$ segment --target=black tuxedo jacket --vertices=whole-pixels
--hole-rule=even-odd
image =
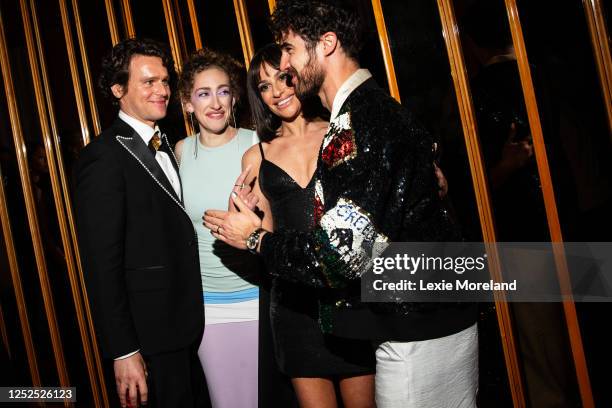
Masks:
[[[165,174],[139,135],[120,118],[113,125],[82,150],[77,169],[75,205],[80,248],[87,290],[96,329],[105,357],[115,358],[139,349],[144,356],[182,348],[198,340],[203,328],[203,303],[196,233],[180,199],[176,194]],[[170,150],[170,156],[178,175],[176,159]],[[170,149],[165,134],[161,140]]]

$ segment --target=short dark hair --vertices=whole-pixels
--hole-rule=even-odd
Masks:
[[[244,67],[237,60],[226,54],[207,48],[203,48],[192,53],[188,59],[183,65],[178,86],[181,97],[184,101],[189,101],[194,82],[195,76],[201,72],[211,68],[217,68],[224,72],[228,75],[230,88],[233,97],[234,97],[237,105],[240,100],[243,92],[244,74]]]
[[[117,43],[107,55],[102,59],[102,71],[98,81],[99,88],[104,96],[113,100],[113,103],[119,103],[112,93],[111,88],[113,85],[118,84],[125,87],[129,80],[129,65],[134,55],[140,55],[158,57],[162,60],[162,64],[168,71],[170,84],[174,83],[176,76],[173,59],[166,46],[153,40],[145,39],[130,38]]]
[[[362,46],[362,28],[359,16],[345,1],[335,0],[329,0],[325,2],[313,0],[279,0],[270,20],[270,28],[276,39],[280,40],[284,34],[291,30],[305,41],[308,49],[312,49],[325,32],[334,32],[346,54],[357,61],[359,52]]]
[[[258,85],[260,81],[260,70],[263,65],[267,64],[277,70],[280,70],[280,62],[282,54],[281,47],[277,44],[273,43],[266,45],[256,52],[251,61],[247,76],[247,94],[251,111],[252,118],[255,123],[256,132],[259,138],[262,142],[268,142],[277,137],[277,132],[283,121],[271,111],[263,101]],[[302,114],[306,120],[311,120],[317,118],[328,119],[328,113],[321,104],[319,97],[317,95],[300,100],[301,106]],[[288,86],[292,86],[290,76],[288,79]]]

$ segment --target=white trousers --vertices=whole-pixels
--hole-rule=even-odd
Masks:
[[[376,374],[375,383],[377,408],[475,408],[478,385],[478,337],[477,324],[450,336],[429,340],[409,342],[383,342],[376,350]]]

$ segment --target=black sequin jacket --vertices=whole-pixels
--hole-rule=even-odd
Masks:
[[[315,227],[311,232],[283,231],[265,234],[261,246],[261,253],[271,274],[310,286],[335,289],[334,301],[321,305],[320,322],[323,330],[344,336],[385,340],[416,340],[439,337],[456,332],[474,322],[473,311],[456,305],[401,303],[364,304],[359,301],[360,289],[359,279],[370,260],[372,247],[375,242],[430,241],[456,241],[460,239],[458,229],[438,197],[437,182],[433,167],[432,139],[408,110],[399,104],[369,79],[351,93],[330,125],[319,154],[315,192]]]

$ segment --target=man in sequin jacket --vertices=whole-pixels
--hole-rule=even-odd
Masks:
[[[250,247],[262,255],[271,273],[285,279],[316,287],[335,288],[334,303],[321,305],[321,329],[341,337],[370,339],[377,348],[376,401],[378,407],[475,407],[477,384],[477,338],[475,307],[451,304],[375,303],[366,304],[359,301],[361,276],[370,260],[367,250],[376,242],[407,241],[455,241],[460,238],[456,227],[439,199],[433,163],[432,140],[410,112],[378,87],[367,70],[360,69],[357,58],[360,43],[357,16],[347,8],[305,0],[278,1],[271,25],[283,49],[281,68],[293,72],[295,91],[298,96],[318,94],[324,106],[331,111],[331,121],[322,145],[318,163],[315,200],[315,229],[311,232],[268,232],[260,229],[261,221],[238,197],[233,199],[241,212],[207,211],[203,220],[214,236],[238,248]]]

